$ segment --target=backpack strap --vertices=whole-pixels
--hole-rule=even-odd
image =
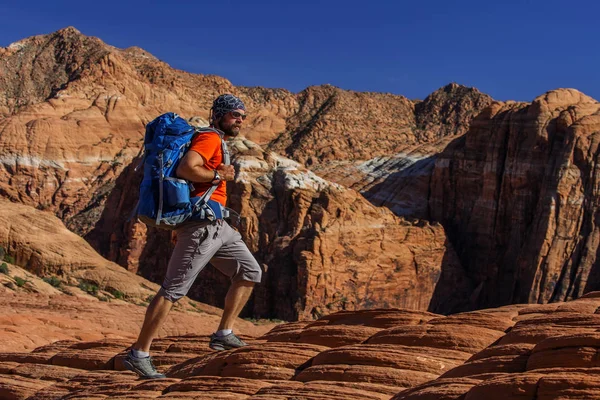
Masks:
[[[230,165],[230,154],[225,140],[224,139],[224,133],[216,128],[206,127],[204,128],[196,128],[195,130],[197,134],[208,132],[212,132],[217,133],[221,140],[222,159],[222,163],[226,165]],[[196,203],[194,207],[194,213],[198,211],[208,202],[220,183],[216,185],[213,185],[201,195],[199,199]]]
[[[227,146],[226,141],[221,138],[221,144],[222,152],[223,164],[228,165],[230,165],[230,154]]]
[[[218,134],[221,140],[221,145],[223,164],[230,165],[231,160],[230,159],[230,153],[227,146],[226,142],[224,138],[225,133],[218,129],[209,127],[205,127],[201,128],[195,128],[196,135],[197,134],[208,132],[212,132]]]

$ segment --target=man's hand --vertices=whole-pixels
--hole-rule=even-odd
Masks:
[[[235,170],[233,165],[229,165],[221,164],[217,167],[217,171],[219,175],[223,181],[230,181],[234,180],[235,174]]]

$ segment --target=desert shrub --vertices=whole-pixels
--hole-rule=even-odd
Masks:
[[[98,286],[94,284],[89,282],[81,281],[78,287],[83,291],[95,296],[98,294]]]
[[[47,283],[56,288],[58,288],[60,287],[62,283],[60,279],[55,276],[50,276],[52,277],[47,277],[43,278],[43,281]]]
[[[14,278],[15,282],[18,287],[22,287],[29,281],[20,277],[16,276],[12,277]]]
[[[7,274],[8,274],[9,270],[8,269],[8,265],[6,263],[2,263],[0,266],[0,273]]]
[[[111,289],[110,292],[116,299],[123,299],[125,298],[125,294],[122,292],[116,289]]]

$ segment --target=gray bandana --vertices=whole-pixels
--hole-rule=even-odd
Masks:
[[[216,98],[213,103],[212,110],[212,115],[214,120],[221,118],[223,116],[229,112],[240,109],[242,110],[246,110],[243,102],[237,97],[231,94],[223,94]]]

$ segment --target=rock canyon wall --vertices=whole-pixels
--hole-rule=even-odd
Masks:
[[[104,257],[157,283],[162,279],[174,238],[130,220],[140,176],[133,170],[139,159],[145,124],[164,111],[207,118],[212,98],[227,91],[241,96],[250,111],[244,129],[245,138],[232,142],[237,179],[229,186],[231,206],[242,214],[241,233],[265,270],[265,280],[253,296],[247,314],[288,319],[315,318],[336,310],[384,307],[400,307],[444,313],[519,302],[544,302],[572,299],[598,287],[596,209],[596,140],[599,130],[598,102],[574,90],[551,91],[530,103],[498,102],[474,89],[450,83],[420,102],[395,95],[346,91],[327,85],[309,88],[297,94],[279,89],[235,87],[224,78],[192,74],[173,69],[140,48],[118,49],[82,34],[72,27],[52,34],[25,39],[0,50],[0,196],[57,215],[70,230],[83,237]],[[228,282],[209,268],[189,293],[191,297],[219,306]]]

